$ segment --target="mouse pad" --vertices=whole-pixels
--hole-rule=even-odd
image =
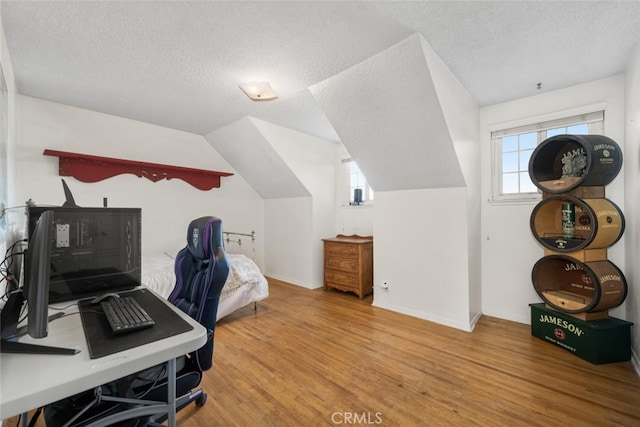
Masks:
[[[92,304],[90,299],[78,301],[78,305],[81,316],[82,323],[91,359],[99,358],[192,330],[193,327],[172,310],[165,302],[145,288],[119,293],[123,296],[132,296],[154,321],[155,325],[149,328],[121,334],[112,334],[111,328],[103,312],[100,303]]]

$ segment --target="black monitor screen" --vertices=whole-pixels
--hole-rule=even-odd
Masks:
[[[46,210],[53,210],[55,214],[51,260],[49,303],[66,301],[129,289],[139,285],[141,277],[141,209],[134,208],[29,207],[29,237],[40,215]]]

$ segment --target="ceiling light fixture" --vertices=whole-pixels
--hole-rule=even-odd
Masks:
[[[247,96],[251,99],[255,101],[265,101],[272,100],[278,98],[277,94],[273,90],[268,82],[250,82],[252,83],[238,85]]]

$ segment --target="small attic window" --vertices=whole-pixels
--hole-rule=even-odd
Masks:
[[[351,159],[344,159],[342,162],[342,180],[341,190],[343,205],[347,205],[372,204],[374,197],[374,193],[370,186],[369,186],[365,176],[361,171],[356,162]],[[357,189],[361,191],[362,199],[359,204],[354,198]]]

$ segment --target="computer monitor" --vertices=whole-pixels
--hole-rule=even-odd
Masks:
[[[77,354],[79,350],[74,349],[37,345],[18,341],[22,327],[18,328],[19,317],[25,298],[27,302],[27,333],[35,338],[45,338],[48,334],[48,306],[52,236],[54,216],[53,211],[44,211],[34,226],[29,245],[27,249],[25,258],[23,283],[21,291],[11,293],[1,313],[2,329],[0,348],[1,353],[57,354],[64,355],[70,355]]]
[[[53,211],[55,215],[52,233],[52,238],[49,302],[54,303],[91,297],[110,292],[118,292],[139,286],[141,278],[141,208],[102,208],[62,207],[30,207],[28,214],[28,234],[30,242],[37,219],[46,211]]]
[[[48,314],[51,255],[54,218],[54,211],[48,210],[40,215],[30,239],[25,258],[24,270],[23,297],[27,300],[28,324],[28,334],[35,338],[42,338],[48,335]]]

